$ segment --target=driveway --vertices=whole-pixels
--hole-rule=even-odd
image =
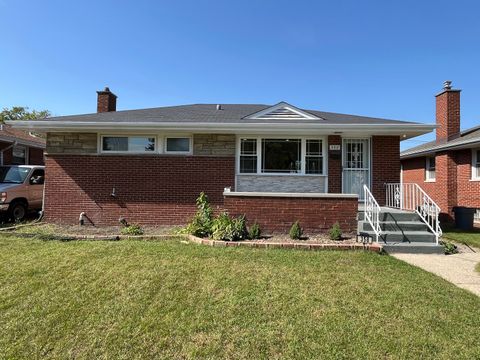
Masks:
[[[480,249],[471,249],[462,245],[458,245],[460,253],[452,255],[424,254],[391,254],[396,258],[435,274],[460,287],[470,291],[479,296],[480,296],[480,273],[475,270],[476,264],[480,263]]]

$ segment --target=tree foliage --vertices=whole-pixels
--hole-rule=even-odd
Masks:
[[[10,108],[4,108],[0,113],[0,122],[3,123],[8,120],[28,120],[43,119],[48,117],[52,114],[47,110],[36,111],[38,110],[31,110],[27,107],[18,106],[14,106]]]

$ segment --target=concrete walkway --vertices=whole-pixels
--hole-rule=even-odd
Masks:
[[[459,245],[460,253],[452,255],[424,254],[391,254],[396,258],[435,274],[460,287],[470,291],[479,296],[480,296],[480,273],[475,271],[475,267],[480,261],[480,249],[471,250],[467,247]]]

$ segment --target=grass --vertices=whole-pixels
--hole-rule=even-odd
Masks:
[[[403,358],[468,359],[479,358],[480,299],[431,274],[387,256],[364,252],[313,252],[232,248],[215,248],[185,243],[177,239],[156,242],[138,241],[47,241],[2,236],[0,240],[0,358],[110,358],[129,359],[152,358],[351,358],[390,359]]]
[[[460,230],[456,229],[451,229],[444,232],[443,237],[448,239],[454,241],[473,247],[480,248],[480,230],[476,229],[471,231]]]

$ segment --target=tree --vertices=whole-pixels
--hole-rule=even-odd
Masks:
[[[0,123],[3,123],[8,120],[28,120],[43,119],[48,117],[52,114],[47,110],[36,111],[38,110],[32,110],[30,111],[28,107],[14,106],[10,108],[4,108],[0,113]]]

